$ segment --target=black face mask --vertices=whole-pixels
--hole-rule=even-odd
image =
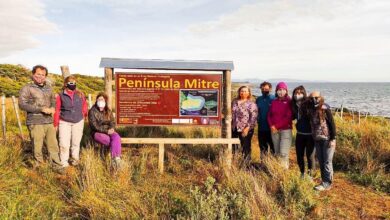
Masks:
[[[76,84],[67,84],[67,88],[70,90],[72,90],[72,91],[76,89]]]
[[[317,108],[318,107],[320,103],[318,98],[314,98],[314,96],[311,100],[313,105],[313,107]]]
[[[262,95],[266,96],[269,95],[270,92],[268,91],[262,91]]]

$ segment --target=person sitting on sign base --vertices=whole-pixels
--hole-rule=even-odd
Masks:
[[[105,146],[109,146],[111,151],[111,155],[113,163],[113,168],[119,168],[121,163],[121,138],[115,130],[115,120],[111,109],[107,106],[108,96],[102,92],[97,95],[95,104],[90,108],[88,115],[89,123],[94,141],[101,144]]]

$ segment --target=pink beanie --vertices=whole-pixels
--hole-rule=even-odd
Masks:
[[[287,84],[284,82],[279,82],[276,87],[276,91],[279,89],[283,89],[288,90]]]

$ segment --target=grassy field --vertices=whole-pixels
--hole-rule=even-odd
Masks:
[[[359,125],[350,121],[336,120],[339,128],[338,146],[335,158],[336,175],[335,186],[331,191],[320,194],[312,190],[314,183],[307,180],[300,180],[293,147],[291,151],[291,159],[292,167],[288,170],[282,169],[274,158],[269,157],[259,163],[259,152],[256,136],[253,140],[253,156],[257,168],[248,168],[242,164],[240,156],[236,154],[233,167],[230,171],[224,168],[224,150],[222,146],[191,145],[167,147],[165,156],[166,173],[160,175],[157,168],[158,150],[156,146],[145,146],[133,145],[124,147],[124,167],[119,172],[111,169],[109,155],[103,154],[86,144],[81,153],[81,166],[69,168],[64,175],[56,174],[46,165],[33,170],[24,164],[26,156],[24,149],[29,146],[28,142],[23,142],[12,134],[0,144],[0,219],[47,219],[55,218],[80,219],[241,219],[334,218],[347,217],[388,218],[390,206],[389,185],[389,134],[390,124],[385,121],[365,121]],[[155,128],[122,128],[118,131],[125,137],[216,137],[220,135],[219,130],[209,128],[169,127]],[[345,198],[337,197],[346,191],[350,190],[347,196],[368,199],[374,206],[358,202],[349,209],[343,209]],[[319,171],[317,170],[315,181],[319,182]],[[89,129],[85,129],[86,136]]]
[[[314,182],[300,178],[295,158],[295,148],[291,147],[290,162],[291,166],[289,170],[282,169],[274,157],[268,157],[260,161],[257,137],[254,134],[252,149],[253,167],[244,165],[239,154],[234,157],[232,170],[226,170],[224,146],[190,145],[172,145],[165,148],[165,172],[162,176],[158,171],[158,147],[149,145],[126,145],[123,149],[124,167],[118,171],[112,170],[109,155],[91,147],[88,142],[89,130],[85,126],[80,166],[68,168],[64,174],[57,174],[46,164],[34,169],[27,167],[26,161],[30,155],[27,129],[23,125],[24,141],[19,138],[16,119],[11,100],[7,98],[7,127],[6,138],[1,139],[0,146],[0,219],[326,219],[390,219],[390,123],[385,118],[369,117],[359,123],[346,115],[343,120],[335,116],[338,132],[334,164],[336,172],[332,190],[320,193],[313,191],[313,186],[320,181],[319,169],[315,174]],[[133,128],[118,128],[123,137],[187,138],[220,137],[220,129],[210,128],[167,127]],[[12,78],[13,67],[3,65],[0,69],[0,74],[6,73]],[[21,111],[22,125],[26,118]],[[90,92],[98,91],[100,87]]]

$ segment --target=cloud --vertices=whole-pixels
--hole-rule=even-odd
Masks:
[[[52,33],[58,31],[55,24],[52,23],[47,20],[44,15],[45,11],[44,5],[38,0],[14,0],[10,1],[6,0],[0,0],[0,49],[0,57],[5,57],[19,51],[31,48],[37,47],[40,43],[36,36],[48,33]]]

